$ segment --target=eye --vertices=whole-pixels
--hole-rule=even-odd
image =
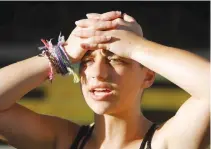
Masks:
[[[124,63],[124,61],[120,59],[116,58],[112,58],[108,60],[112,63]]]
[[[94,61],[91,59],[88,59],[81,61],[81,63],[82,66],[87,66],[91,65]]]

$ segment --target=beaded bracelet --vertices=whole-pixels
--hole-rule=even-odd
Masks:
[[[65,42],[64,37],[65,36],[61,36],[61,33],[59,36],[57,45],[53,45],[51,42],[51,40],[49,41],[42,39],[41,38],[42,43],[43,41],[44,47],[39,47],[40,50],[42,50],[42,54],[43,56],[45,55],[47,56],[49,60],[49,64],[50,70],[48,77],[51,82],[52,82],[53,78],[53,67],[54,67],[57,73],[63,75],[61,76],[71,75],[71,74],[73,75],[73,79],[74,83],[80,82],[79,81],[79,77],[77,73],[78,73],[78,65],[71,63],[71,62],[63,46]]]

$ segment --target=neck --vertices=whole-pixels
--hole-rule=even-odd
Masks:
[[[95,114],[95,126],[93,132],[94,137],[95,139],[96,145],[100,145],[109,143],[119,147],[129,142],[142,139],[147,131],[151,124],[151,122],[144,117],[140,110],[132,109],[127,109],[129,110],[116,114],[109,114],[99,115]]]

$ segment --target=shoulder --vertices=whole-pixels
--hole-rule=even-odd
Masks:
[[[152,134],[151,145],[152,148],[167,148],[166,132],[166,128],[165,123],[161,123],[163,124],[156,124],[156,126],[154,126],[154,134]]]

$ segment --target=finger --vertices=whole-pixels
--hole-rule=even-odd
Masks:
[[[91,13],[87,14],[87,17],[90,18],[94,19],[98,19],[106,21],[110,21],[116,19],[116,18],[120,18],[122,13],[120,12],[122,11],[109,11],[111,12],[107,12],[102,14],[95,13]]]
[[[111,36],[93,36],[95,37],[91,37],[85,40],[85,43],[92,44],[96,44],[103,43],[107,42],[111,40]]]
[[[117,25],[116,26],[116,27],[125,26],[128,22],[125,21],[121,18],[116,18],[118,19],[113,20],[113,24]]]
[[[89,19],[83,19],[75,22],[78,28],[79,27],[84,28],[88,28],[98,30],[103,30],[112,29],[116,28],[117,24],[115,21],[104,21]]]
[[[72,30],[71,34],[82,29],[81,27],[77,26]]]
[[[108,44],[94,44],[82,43],[81,46],[81,48],[88,50],[94,50],[101,49],[108,50],[109,48]]]
[[[76,27],[80,27],[85,28],[93,25],[97,23],[97,20],[89,19],[82,19],[77,21],[74,23],[78,26]]]
[[[117,18],[121,18],[121,14],[123,14],[119,11],[112,11],[104,13],[100,16],[100,20],[103,20],[108,21],[113,20]]]
[[[136,21],[133,17],[128,15],[129,14],[124,13],[123,15],[123,19],[128,22],[136,22]]]
[[[103,35],[103,32],[102,31],[90,30],[85,30],[81,29],[83,30],[79,30],[72,33],[72,35],[74,35],[78,37],[84,38],[88,38],[94,36],[99,36]]]
[[[100,19],[101,14],[97,13],[89,13],[85,15],[88,17],[86,18],[91,19]]]

